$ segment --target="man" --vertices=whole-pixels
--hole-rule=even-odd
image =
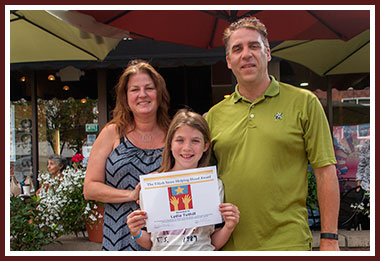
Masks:
[[[309,91],[278,82],[268,75],[268,63],[271,59],[270,50],[265,26],[255,18],[243,18],[226,29],[224,36],[227,64],[237,78],[237,85],[233,94],[228,98],[211,108],[206,117],[211,131],[213,155],[218,168],[218,174],[225,185],[225,200],[237,205],[241,211],[240,221],[223,250],[312,250],[312,237],[308,224],[308,215],[306,207],[307,189],[307,174],[308,162],[314,169],[316,178],[321,219],[321,231],[320,250],[339,250],[337,236],[337,220],[339,209],[339,189],[335,166],[336,162],[328,123],[322,107],[317,97]]]

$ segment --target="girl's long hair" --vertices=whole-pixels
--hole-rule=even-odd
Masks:
[[[183,126],[188,126],[196,129],[200,131],[203,135],[205,144],[210,144],[211,139],[210,136],[210,131],[207,123],[205,119],[200,115],[187,109],[182,109],[177,112],[172,121],[167,132],[163,154],[161,167],[157,172],[166,172],[174,167],[175,161],[171,151],[171,144],[176,131]],[[211,152],[210,146],[203,154],[201,158],[198,163],[198,167],[203,167],[208,166]]]

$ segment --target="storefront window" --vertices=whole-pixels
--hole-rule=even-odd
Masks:
[[[50,155],[55,154],[61,155],[69,159],[77,153],[83,153],[83,146],[88,146],[92,144],[93,140],[87,135],[95,135],[86,132],[86,124],[97,124],[97,118],[98,114],[97,107],[97,100],[88,98],[76,99],[71,97],[62,101],[56,98],[49,100],[38,99],[38,110],[39,156],[40,171],[46,169],[47,159]]]
[[[342,193],[347,191],[352,188],[357,186],[356,176],[358,168],[359,158],[362,148],[365,143],[370,141],[370,88],[368,86],[362,89],[350,87],[346,90],[336,91],[338,90],[333,89],[334,121],[333,134],[335,151],[337,159],[337,172],[340,183],[340,189]]]
[[[12,184],[20,189],[20,183],[28,179],[27,183],[31,182],[37,183],[37,176],[39,171],[47,171],[47,160],[50,155],[55,154],[61,155],[69,160],[77,153],[85,154],[89,157],[89,152],[98,132],[98,120],[97,75],[95,70],[89,70],[81,73],[80,79],[62,81],[62,74],[58,77],[53,77],[58,72],[54,71],[39,71],[32,74],[27,72],[27,77],[20,71],[11,72],[10,91],[11,100],[10,105],[10,164],[11,182],[11,194],[12,192]],[[33,140],[32,129],[38,134],[37,141],[34,148]],[[15,194],[23,192],[16,188]],[[36,110],[31,107],[37,103]],[[33,111],[37,111],[37,115],[32,115]],[[37,166],[33,166],[35,162]]]
[[[32,112],[30,102],[25,99],[20,99],[20,100],[11,102],[10,109],[10,124],[11,122],[10,131],[10,170],[11,178],[15,178],[14,182],[18,182],[19,183],[25,181],[26,177],[30,177],[33,175],[32,168]]]

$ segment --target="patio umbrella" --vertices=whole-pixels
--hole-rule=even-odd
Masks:
[[[15,63],[45,61],[84,60],[95,60],[100,61],[104,59],[111,49],[116,47],[121,38],[116,38],[104,37],[91,33],[82,30],[65,22],[46,11],[38,10],[19,10],[17,11],[11,11],[10,18],[10,62]],[[103,24],[97,23],[101,27],[110,27]]]
[[[364,30],[369,28],[370,11],[366,10],[286,10],[248,10],[244,11],[210,10],[81,10],[76,12],[84,13],[92,16],[99,22],[129,31],[132,38],[148,38],[153,40],[170,42],[193,46],[201,48],[210,48],[223,46],[222,38],[224,29],[232,22],[237,20],[242,17],[251,16],[256,16],[267,26],[269,41],[300,40],[325,39],[338,39],[347,40]]]
[[[327,105],[327,113],[331,131],[333,128],[333,119],[332,90],[332,86],[331,75],[362,73],[370,73],[370,31],[366,30],[347,42],[340,40],[323,40],[301,41],[286,41],[277,46],[272,49],[272,56],[279,57],[294,62],[298,63],[308,68],[321,76],[327,77],[327,90],[328,94]]]
[[[366,30],[347,42],[340,40],[323,40],[301,41],[286,41],[278,45],[272,49],[272,55],[278,57],[303,65],[321,76],[358,73],[366,73],[370,72],[370,30]]]

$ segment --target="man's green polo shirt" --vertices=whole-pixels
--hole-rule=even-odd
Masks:
[[[225,202],[229,202],[238,206],[240,211],[240,221],[223,250],[307,250],[311,248],[312,238],[308,223],[308,214],[305,207],[307,195],[307,174],[308,162],[314,168],[336,164],[332,141],[328,123],[322,107],[317,97],[310,91],[279,82],[272,77],[272,81],[266,92],[253,103],[240,95],[237,86],[233,94],[210,109],[206,118],[210,126],[212,141],[213,157],[217,164],[218,174],[225,186]]]

